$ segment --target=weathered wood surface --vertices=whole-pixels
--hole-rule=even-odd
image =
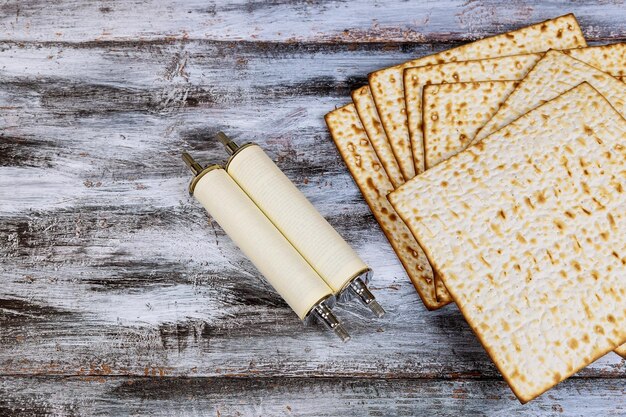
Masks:
[[[364,82],[367,72],[454,45],[459,42],[571,11],[576,12],[591,41],[625,40],[626,6],[620,2],[567,4],[517,1],[507,8],[495,2],[267,2],[26,2],[5,2],[0,9],[0,280],[0,415],[162,414],[167,415],[359,415],[470,414],[625,415],[626,361],[611,353],[528,406],[517,403],[454,306],[430,314],[425,310],[349,176],[325,130],[323,114],[347,101],[351,90]],[[185,190],[190,176],[180,159],[180,150],[193,151],[203,162],[225,160],[225,155],[210,136],[223,129],[242,141],[257,140],[377,272],[372,285],[389,314],[379,321],[354,302],[337,309],[354,338],[344,346],[320,328],[305,328],[273,292]]]
[[[579,1],[575,2],[520,0],[505,3],[495,0],[394,1],[344,0],[327,1],[315,0],[298,1],[292,0],[221,1],[185,0],[96,1],[65,0],[50,2],[33,0],[7,1],[1,6],[0,39],[14,41],[74,42],[122,40],[126,41],[203,39],[208,40],[299,42],[424,42],[465,40],[505,31],[509,28],[522,26],[527,22],[540,21],[570,12],[575,13],[584,27],[586,37],[592,39],[620,39],[624,37],[623,26],[624,0]]]
[[[503,381],[432,380],[329,378],[293,378],[241,379],[221,378],[219,382],[205,378],[197,378],[47,377],[14,378],[0,378],[0,389],[11,391],[11,401],[0,397],[0,415],[98,415],[231,416],[304,416],[317,417],[321,415],[422,416],[496,416],[507,417],[512,415],[535,416],[623,416],[626,409],[626,389],[609,380],[576,379],[555,388],[548,394],[526,405],[520,405]],[[606,405],[607,398],[611,398],[612,408],[608,409]]]

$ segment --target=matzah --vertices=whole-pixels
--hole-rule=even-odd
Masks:
[[[626,212],[626,179],[624,175],[626,120],[592,87],[585,83],[530,112],[478,143],[408,182],[390,195],[391,202],[416,236],[465,317],[520,401],[529,401],[626,341]]]
[[[412,178],[416,173],[413,161],[405,111],[403,72],[405,68],[437,64],[447,62],[489,58],[493,57],[545,51],[549,49],[566,49],[586,46],[585,39],[573,14],[560,17],[507,33],[487,38],[429,56],[409,61],[403,64],[377,71],[369,75],[369,86],[379,115],[388,139],[405,178]],[[418,173],[423,167],[423,160],[418,166]]]
[[[432,269],[424,253],[407,227],[398,216],[386,197],[394,188],[376,155],[361,124],[353,104],[349,104],[326,114],[325,119],[333,139],[350,172],[371,210],[400,260],[427,309],[437,309],[450,302],[450,298],[438,301],[436,295]],[[447,294],[444,288],[443,292]]]
[[[428,85],[424,87],[423,96],[423,103],[424,113],[423,122],[425,158],[427,169],[445,160],[461,151],[467,147],[469,139],[475,136],[475,132],[493,115],[519,82],[513,81],[487,81],[476,83],[459,83]],[[616,353],[626,358],[626,345],[616,349]]]
[[[485,126],[481,129],[473,140],[473,142],[479,141],[517,118],[521,115],[556,97],[574,86],[586,81],[604,96],[622,116],[626,116],[626,84],[611,76],[581,61],[559,51],[550,51],[540,60],[520,83]],[[626,60],[625,55],[612,58],[621,61]],[[610,58],[600,54],[602,61],[609,62]],[[623,349],[617,353],[624,354]]]
[[[464,83],[434,84],[425,86],[423,90],[423,132],[425,168],[428,169],[456,154],[466,148],[479,129],[495,114],[499,107],[513,90],[518,81],[482,81],[484,82]]]
[[[521,80],[541,58],[544,54],[527,54],[522,55],[428,66],[406,69],[404,73],[404,80],[406,99],[406,104],[413,155],[419,172],[423,171],[424,158],[423,154],[422,107],[422,95],[424,86],[430,84],[489,81],[494,80]],[[626,63],[626,44],[621,43],[610,45],[568,50],[568,54],[604,71],[617,76],[623,74]]]
[[[626,115],[626,84],[598,69],[599,65],[592,66],[559,51],[549,51],[533,68],[520,83],[495,114],[478,133],[471,142],[479,141],[500,128],[547,101],[552,99],[575,86],[585,81],[600,92],[622,115]],[[626,60],[626,56],[620,57],[622,61]]]
[[[405,181],[383,129],[368,88],[362,87],[352,92],[352,99],[363,127],[374,149],[394,188],[396,188],[403,184]]]

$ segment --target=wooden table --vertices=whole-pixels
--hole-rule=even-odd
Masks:
[[[505,5],[494,1],[376,2],[262,1],[60,1],[5,1],[0,7],[0,259],[0,415],[306,415],[310,416],[471,415],[626,415],[626,362],[612,352],[530,404],[520,406],[454,306],[427,313],[343,164],[324,126],[323,114],[348,101],[349,92],[365,82],[367,72],[481,37],[574,11],[592,43],[625,41],[626,5],[621,1],[563,3],[520,1]],[[378,320],[354,301],[335,309],[354,337],[347,345],[319,327],[304,327],[186,190],[190,175],[179,155],[188,150],[205,164],[227,158],[212,136],[222,129],[240,141],[258,141],[376,272],[372,287],[389,314]]]

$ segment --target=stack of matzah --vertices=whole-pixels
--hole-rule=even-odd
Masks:
[[[574,16],[570,14],[372,73],[368,85],[353,92],[352,102],[325,115],[329,130],[349,170],[427,308],[436,309],[454,301],[521,402],[532,399],[613,349],[626,358],[626,135],[626,86],[619,77],[626,75],[626,44],[588,47]]]

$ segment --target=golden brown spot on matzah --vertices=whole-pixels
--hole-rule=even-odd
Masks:
[[[563,230],[565,229],[565,225],[562,221],[558,220],[554,220],[554,223],[558,229],[562,231]]]
[[[492,230],[496,233],[496,235],[500,236],[504,235],[502,233],[499,225],[494,223],[490,223],[490,226]]]
[[[543,191],[540,191],[536,193],[537,202],[540,203],[545,203],[546,201],[545,195],[544,195]]]
[[[479,258],[482,263],[489,267],[491,267],[491,263],[490,265],[489,262],[483,257],[485,256],[480,255]]]
[[[576,236],[572,236],[572,237],[574,241],[573,248],[574,246],[574,251],[578,253],[582,251],[582,246],[579,241],[577,237]]]
[[[508,322],[504,320],[501,320],[503,330],[505,331],[509,331],[510,330],[510,326]]]
[[[363,133],[364,131],[363,129],[355,124],[352,124],[352,130],[357,134]]]
[[[590,194],[591,192],[591,191],[587,183],[585,182],[581,182],[580,184],[582,189],[585,194]]]
[[[599,209],[605,209],[605,207],[596,197],[592,197],[592,201],[597,204]]]
[[[531,201],[529,197],[525,197],[524,200],[525,204],[531,208],[532,209],[536,208],[535,207]]]
[[[607,218],[612,229],[614,229],[616,228],[616,224],[614,218],[611,214],[612,213],[607,213]]]
[[[377,196],[380,196],[380,193],[378,189],[374,183],[372,178],[370,177],[368,177],[366,181],[367,186],[377,194]]]

